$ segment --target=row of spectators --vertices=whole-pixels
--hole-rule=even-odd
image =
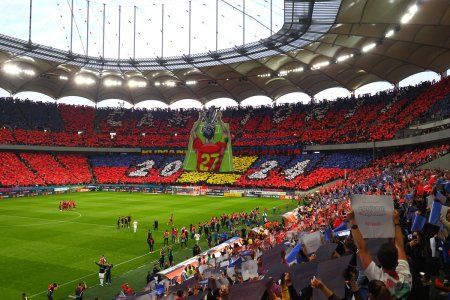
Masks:
[[[373,96],[352,97],[335,101],[307,105],[293,104],[271,107],[228,109],[223,112],[223,120],[229,123],[233,142],[236,147],[273,147],[306,144],[350,143],[368,141],[388,140],[394,138],[397,131],[404,128],[420,119],[426,120],[446,118],[450,113],[448,105],[450,90],[450,79],[446,78],[435,84],[423,83],[417,86],[390,92],[382,92]],[[0,143],[11,144],[104,147],[160,147],[185,148],[188,143],[190,129],[198,116],[198,111],[194,109],[180,110],[161,110],[98,108],[60,104],[37,103],[10,98],[0,98]]]

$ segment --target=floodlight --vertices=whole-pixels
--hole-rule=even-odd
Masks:
[[[129,80],[128,82],[128,86],[131,88],[142,88],[147,86],[147,82],[143,80]]]
[[[365,46],[362,48],[362,52],[367,52],[375,48],[376,47],[376,43],[372,43],[370,44],[369,44]]]
[[[407,12],[402,16],[401,21],[402,24],[408,23],[412,18],[414,16],[418,9],[418,7],[415,3],[414,5],[410,6]]]
[[[75,79],[75,83],[81,85],[91,85],[95,83],[95,80],[90,77],[82,76],[77,76]]]
[[[104,85],[108,87],[112,87],[121,86],[122,84],[122,82],[118,80],[111,79],[107,79],[104,81]]]
[[[386,38],[388,38],[394,35],[395,31],[392,29],[388,31],[385,35]]]

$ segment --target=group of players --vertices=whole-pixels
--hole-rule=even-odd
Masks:
[[[117,229],[124,228],[130,228],[131,224],[131,216],[120,216],[122,217],[118,217],[117,224]]]
[[[223,214],[218,217],[216,216],[211,216],[210,220],[205,222],[199,222],[197,227],[193,223],[188,227],[183,226],[180,230],[176,227],[174,227],[174,221],[173,214],[171,214],[167,225],[172,225],[172,230],[167,229],[163,233],[163,246],[169,246],[169,239],[171,238],[172,244],[180,244],[182,249],[184,244],[187,248],[187,243],[188,239],[196,240],[195,241],[197,245],[203,232],[208,242],[208,246],[211,247],[213,243],[216,245],[223,240],[220,235],[221,229],[225,232],[229,232],[234,234],[238,234],[240,233],[236,230],[240,223],[245,227],[250,225],[252,223],[258,223],[259,208],[255,208],[250,213],[244,212],[227,214]],[[150,252],[154,252],[154,247],[155,241],[150,229],[147,235],[147,244],[148,242]],[[155,219],[153,229],[158,232],[158,221]]]
[[[64,200],[59,202],[59,210],[61,211],[66,210],[70,210],[76,208],[76,202],[72,200]]]
[[[200,236],[204,233],[208,241],[209,246],[211,247],[211,241],[212,233],[219,233],[221,228],[225,231],[233,230],[239,224],[246,226],[258,221],[259,208],[255,208],[249,213],[244,212],[227,214],[223,214],[218,217],[212,216],[209,221],[203,223],[199,221],[198,226],[192,224],[187,228],[182,226],[181,233],[181,243],[186,245],[186,241],[190,238],[196,240],[195,246],[199,247],[198,242]],[[167,229],[164,236],[164,245],[161,249],[160,268],[166,268],[174,264],[173,259],[173,247],[168,245],[169,233],[172,237],[172,243],[175,244],[179,243],[177,228],[173,228],[170,234]],[[113,265],[108,262],[104,255],[95,263],[99,268],[99,274],[100,286],[111,285],[111,270]],[[120,216],[117,221],[117,228],[130,228],[132,224],[136,233],[137,224],[137,220],[132,223],[131,216]],[[76,287],[75,294],[75,299],[83,299],[83,292],[87,287],[85,283],[81,283]],[[75,202],[71,200],[60,202],[60,209],[66,209],[75,208]],[[53,292],[58,286],[57,282],[49,285],[47,293],[48,299],[53,299]],[[150,251],[153,252],[154,239],[150,230],[148,230],[147,241],[150,247]],[[123,295],[129,295],[133,293],[131,287],[130,289],[126,283],[121,286]],[[167,225],[174,226],[174,216],[171,214]],[[158,221],[155,219],[153,229],[158,231]],[[169,264],[165,263],[164,258],[166,250],[169,260]],[[219,239],[214,238],[217,245]]]

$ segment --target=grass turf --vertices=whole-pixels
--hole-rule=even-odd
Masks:
[[[0,279],[0,299],[19,299],[22,292],[26,292],[30,299],[47,299],[46,292],[47,285],[56,281],[61,285],[54,295],[54,299],[70,299],[78,282],[85,281],[90,288],[86,290],[84,299],[111,299],[120,289],[120,284],[127,282],[136,290],[141,290],[145,285],[145,276],[159,257],[159,251],[163,242],[163,231],[172,227],[166,225],[172,212],[175,226],[179,228],[208,220],[212,215],[217,216],[223,213],[245,211],[249,212],[253,207],[268,208],[271,213],[271,208],[277,206],[284,211],[286,202],[278,199],[244,198],[223,198],[162,195],[152,195],[136,193],[91,192],[89,193],[70,194],[0,200],[0,230],[1,234],[0,261],[2,272]],[[112,274],[113,285],[109,287],[98,287],[98,268],[94,263],[104,254],[113,265]],[[136,235],[131,229],[116,229],[117,217],[130,215],[139,222]],[[154,219],[159,220],[159,231],[153,233],[155,240],[155,253],[150,253],[146,242],[147,230],[152,228]],[[178,244],[174,248],[175,263],[192,256],[193,241],[189,240],[187,249],[180,250]],[[77,206],[76,210],[60,212],[57,207],[60,200],[75,199]],[[202,235],[201,249],[206,250],[206,241]],[[297,203],[291,202],[290,209]]]

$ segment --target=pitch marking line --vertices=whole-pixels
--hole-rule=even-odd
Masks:
[[[0,227],[27,227],[36,226],[47,225],[63,223],[67,223],[80,218],[82,217],[82,214],[78,212],[70,212],[77,214],[77,216],[73,218],[66,220],[58,220],[46,222],[44,223],[24,224],[22,226],[21,224],[17,224],[11,225],[12,224],[6,225],[0,225]],[[48,219],[33,217],[18,216],[14,216],[14,218],[22,218],[31,219],[42,220],[46,220],[48,221]],[[1,216],[11,216],[9,215],[0,215]]]

